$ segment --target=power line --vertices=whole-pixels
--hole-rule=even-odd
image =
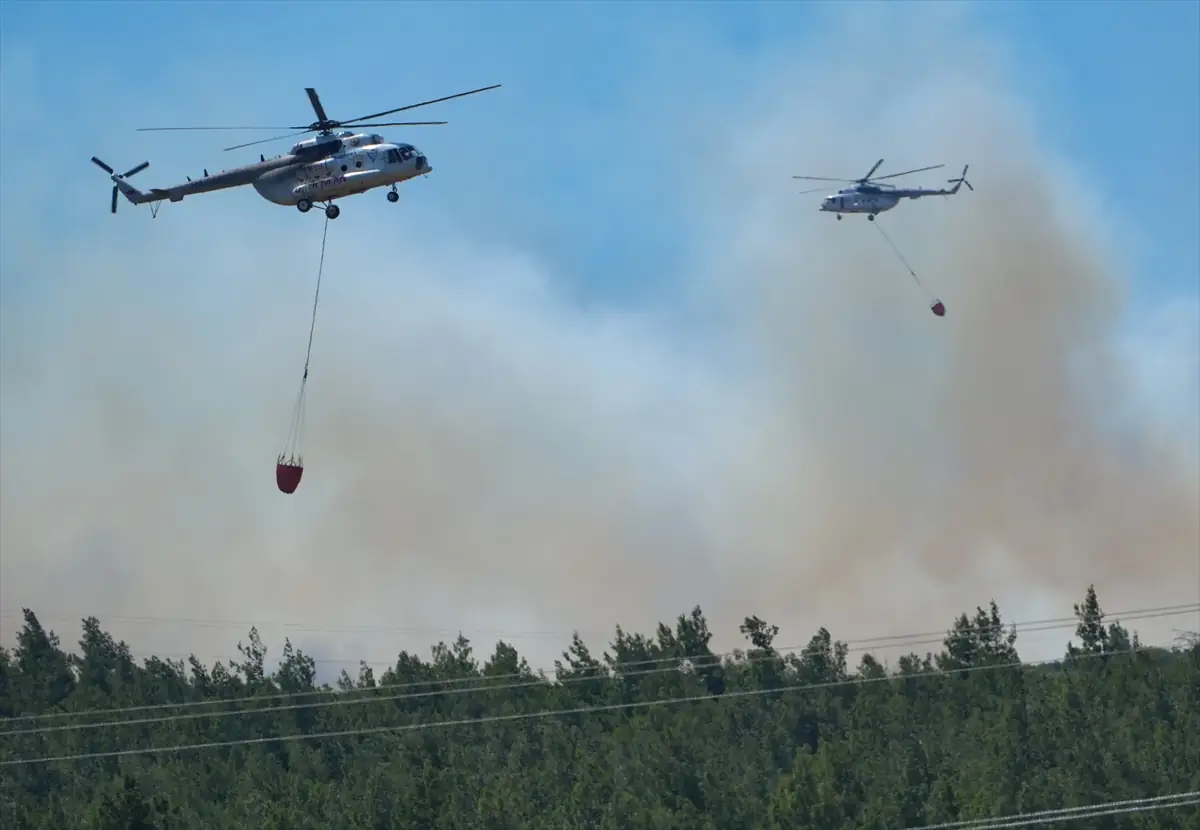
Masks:
[[[156,625],[164,623],[175,623],[199,628],[212,627],[280,628],[315,633],[349,633],[370,632],[393,633],[434,633],[453,634],[465,629],[460,627],[393,626],[389,625],[348,625],[326,626],[293,621],[220,619],[150,615],[119,615],[93,614],[81,617],[74,613],[56,610],[36,613],[38,620],[52,619],[78,621],[89,618],[95,618],[104,623],[118,622],[127,624]],[[575,629],[568,633],[565,629],[514,632],[497,629],[470,629],[481,633],[528,637],[559,637],[571,633],[609,635],[611,631]],[[1200,604],[1189,602],[1146,610],[1190,609],[1195,611]],[[23,617],[23,610],[4,608],[0,610],[0,616]],[[1055,622],[1077,620],[1073,616],[1043,619],[1029,622]],[[1105,612],[1105,618],[1115,621],[1117,617],[1135,611]]]
[[[604,675],[590,674],[565,678],[552,682],[543,677],[534,677],[511,683],[488,683],[492,678],[486,676],[462,678],[467,681],[476,681],[476,685],[456,688],[437,689],[389,695],[375,695],[370,692],[385,688],[353,690],[361,693],[361,697],[212,712],[198,712],[151,717],[49,726],[0,731],[1,737],[129,726],[244,715],[272,714],[287,711],[369,703],[390,702],[481,692],[490,692],[532,687],[552,688],[556,685],[563,685],[613,679]],[[678,664],[662,667],[622,672],[614,679],[623,679],[682,672],[684,668]],[[773,655],[743,658],[746,664],[772,661],[795,655],[807,649],[777,650]],[[247,697],[238,699],[253,703],[264,698]],[[427,685],[417,681],[403,686]],[[682,663],[682,658],[668,658],[675,663]],[[729,655],[712,655],[716,659]],[[437,685],[438,681],[430,681],[428,685]]]
[[[611,631],[575,629],[570,632],[563,630],[526,631],[515,632],[492,629],[366,625],[319,626],[296,622],[257,620],[226,620],[148,615],[129,616],[113,615],[90,615],[105,624],[117,623],[147,625],[174,623],[195,628],[232,628],[279,629],[283,632],[324,633],[355,633],[458,634],[465,630],[481,635],[499,636],[503,640],[525,640],[559,638],[573,634],[594,634],[600,636],[611,636]],[[1135,611],[1104,613],[1105,621],[1118,622],[1142,611],[1177,611],[1181,614],[1200,611],[1200,603],[1194,602]],[[317,664],[389,663],[392,658],[385,660],[356,660],[333,658],[314,658]],[[57,611],[36,614],[39,620],[52,619],[78,621],[82,619],[73,614]],[[1078,617],[1070,616],[1016,623],[1016,625],[1034,625],[1042,623],[1077,622]],[[896,635],[871,639],[882,641],[906,638],[912,636],[931,636],[945,632],[925,632],[918,635]],[[192,653],[157,653],[158,658],[188,658]],[[0,609],[0,616],[21,617],[24,612],[11,609]],[[239,655],[223,654],[204,655],[212,659],[239,659]]]
[[[1020,670],[1061,662],[1057,659],[1024,663],[1020,661],[952,669],[940,669],[900,676],[858,677],[820,683],[784,685],[772,688],[730,691],[718,695],[706,694],[612,704],[603,704],[560,709],[376,727],[370,727],[310,734],[295,734],[165,746],[18,759],[0,760],[0,766],[13,766],[26,764],[90,760],[265,744],[412,732],[430,729],[521,721],[563,716],[634,710],[663,706],[706,701],[719,704],[724,700],[747,698],[792,692],[861,686],[884,682],[895,682],[949,675],[981,673],[1014,668]],[[1133,653],[1129,651],[1109,651],[1080,655],[1074,659],[1080,660]],[[1145,651],[1151,647],[1141,647],[1135,651]]]
[[[1015,814],[1003,817],[972,819],[934,824],[913,828],[908,830],[996,830],[1054,822],[1077,820],[1127,813],[1142,812],[1200,804],[1200,790],[1162,796],[1103,803],[1099,804]]]
[[[383,695],[371,693],[384,687],[355,690],[362,696],[339,699],[216,711],[193,712],[147,717],[26,728],[0,731],[0,737],[61,732],[79,732],[96,729],[129,726],[140,726],[163,723],[236,716],[272,714],[289,711],[385,702],[394,702],[482,692],[492,692],[534,687],[553,688],[551,682],[543,677],[524,677],[516,682],[497,683],[488,681],[508,678],[502,675],[497,677],[479,676],[465,679],[478,682],[474,685]],[[670,658],[675,665],[621,672],[618,677],[622,679],[683,672],[681,658]],[[776,650],[774,655],[743,658],[743,662],[751,664],[776,660],[791,656],[801,656],[809,650],[807,646],[802,648]],[[602,676],[584,675],[555,680],[556,686],[606,679]],[[239,699],[253,703],[265,699],[251,697]],[[847,650],[848,654],[866,648]],[[715,660],[729,655],[714,655]]]
[[[348,705],[486,690],[490,691],[551,684],[543,674],[557,669],[540,669],[541,677],[519,672],[489,675],[473,675],[456,678],[419,680],[344,690],[333,688],[300,692],[285,692],[235,698],[126,706],[117,708],[54,712],[38,715],[20,715],[4,719],[6,723],[52,720],[70,717],[131,714],[135,712],[244,704],[260,704],[277,700],[322,696],[348,697],[360,694],[365,697],[345,700],[320,700],[316,702],[240,710],[200,712],[196,714],[138,718],[131,720],[69,724],[65,726],[0,730],[0,736],[154,723],[205,717],[218,717],[300,709],[328,705]],[[600,664],[599,669],[610,674],[589,674],[556,680],[557,684],[603,679],[615,673],[625,676],[678,672],[688,657],[672,656],[630,662]],[[978,636],[982,630],[935,632],[897,634],[847,642],[847,655],[868,651],[878,643],[889,642],[891,647],[938,644],[960,637]],[[1005,633],[1011,628],[1027,631],[1049,631],[1075,624],[1079,620],[1073,617],[1023,622],[1001,627]],[[1124,612],[1124,620],[1163,618],[1191,612],[1176,605]],[[774,649],[775,656],[744,659],[748,662],[809,654],[809,645]],[[420,687],[469,686],[439,691],[429,690],[391,696],[379,696],[378,692]],[[739,651],[726,651],[691,659],[706,661],[720,661],[743,654]],[[663,668],[629,672],[633,667],[665,665]],[[518,680],[513,684],[497,685],[498,680]],[[857,642],[856,649],[848,647]]]
[[[70,731],[249,714],[261,714],[306,708],[422,698],[443,694],[460,694],[483,690],[490,691],[547,685],[551,682],[543,676],[533,677],[525,672],[414,681],[349,690],[329,689],[223,699],[24,715],[5,719],[5,723],[87,716],[128,714],[138,712],[261,703],[325,695],[339,697],[362,696],[357,698],[211,712],[204,712],[57,726],[44,726],[0,731],[0,737],[63,731]],[[978,636],[979,630],[967,632],[935,632],[884,636],[856,641],[859,645],[848,649],[847,653],[865,652],[885,641],[895,647],[938,644],[959,636]],[[601,671],[617,672],[623,678],[681,671],[685,656],[667,657],[598,666]],[[1015,623],[999,632],[1004,634],[1011,628],[1028,631],[1046,631],[1067,627],[1079,621],[1073,617]],[[1126,620],[1171,616],[1189,612],[1194,609],[1179,610],[1180,605],[1123,612]],[[802,656],[809,652],[809,645],[775,649],[775,655],[757,658],[742,658],[747,662],[774,660],[786,656]],[[603,673],[556,679],[557,684],[585,682],[609,677]],[[430,687],[468,686],[382,696],[377,692]],[[739,656],[739,650],[693,658],[708,662]],[[654,670],[625,671],[640,666],[663,666]],[[517,683],[497,684],[500,680],[517,680]]]

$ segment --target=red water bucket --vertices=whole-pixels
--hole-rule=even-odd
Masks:
[[[932,311],[936,316],[943,317],[945,314],[945,307],[941,300],[936,300],[931,306]]]
[[[278,489],[285,494],[292,494],[297,489],[302,477],[304,468],[298,459],[290,459],[286,461],[281,459],[276,465],[276,478]]]

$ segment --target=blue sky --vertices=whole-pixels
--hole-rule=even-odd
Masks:
[[[1027,67],[1022,86],[1034,98],[1051,138],[1064,153],[1081,164],[1105,198],[1124,203],[1146,244],[1139,249],[1138,289],[1160,299],[1163,292],[1196,292],[1200,279],[1200,131],[1200,3],[1173,0],[1062,2],[999,2],[983,5],[984,13],[1010,36]]]
[[[223,154],[219,148],[259,134],[136,134],[131,129],[170,121],[300,123],[310,118],[302,87],[314,83],[337,118],[497,82],[502,90],[424,110],[426,117],[450,120],[449,126],[411,130],[407,137],[432,155],[438,181],[415,196],[425,208],[454,214],[483,233],[527,242],[567,266],[586,299],[626,300],[654,292],[655,282],[680,271],[686,226],[657,173],[673,154],[670,144],[656,138],[655,114],[678,111],[680,101],[644,102],[634,120],[625,107],[641,87],[670,97],[670,77],[703,72],[703,53],[683,53],[673,69],[655,57],[654,32],[686,30],[720,44],[730,58],[799,48],[820,34],[828,6],[817,3],[549,3],[341,3],[318,12],[311,3],[68,3],[15,1],[1,10],[3,52],[22,46],[37,54],[38,78],[29,80],[10,67],[6,85],[37,88],[50,129],[84,159],[92,151],[122,167],[148,157],[156,165],[141,178],[172,181],[203,167],[237,163],[255,150]],[[1140,238],[1136,289],[1146,297],[1195,289],[1200,268],[1199,75],[1197,2],[999,2],[979,4],[970,10],[1008,44],[1023,91],[1033,96],[1042,124],[1060,150],[1082,168],[1103,197],[1125,204]],[[5,124],[5,156],[16,152],[12,142],[22,125]],[[97,177],[93,209],[102,213],[107,186]],[[70,175],[95,173],[84,166]]]
[[[1193,2],[916,4],[714,3],[4,3],[0,7],[0,281],[4,380],[3,605],[210,619],[303,619],[309,623],[598,631],[667,618],[696,604],[780,621],[794,643],[827,623],[840,637],[929,630],[1007,586],[1020,619],[1068,613],[1086,567],[1132,607],[1187,600],[1195,572],[1195,495],[1166,481],[1163,459],[1131,451],[1158,439],[1145,410],[1166,409],[1196,457],[1200,337],[1197,7]],[[269,477],[302,361],[320,219],[269,204],[247,188],[165,205],[157,220],[126,203],[109,215],[109,183],[89,155],[125,170],[148,158],[143,187],[257,159],[258,148],[222,153],[255,133],[135,133],[136,126],[309,123],[305,86],[315,85],[332,117],[344,118],[498,82],[504,88],[419,112],[448,126],[384,131],[427,152],[435,173],[403,186],[398,206],[373,193],[347,199],[335,225],[310,389],[311,469],[296,499],[280,499]],[[882,221],[951,310],[937,321],[866,222],[829,222],[788,175],[859,175],[882,155],[889,169],[970,162],[976,194],[906,204]],[[1069,388],[1073,359],[1096,371],[1089,409],[1124,414],[1130,397],[1103,369],[1114,339],[1104,243],[1119,253],[1133,298],[1131,362],[1142,386],[1127,445],[1091,425]],[[995,573],[961,552],[999,544],[1018,551]],[[889,581],[906,587],[864,619],[859,596]],[[1156,532],[1169,550],[1149,568],[1139,547]],[[996,50],[1002,78],[976,51]],[[186,652],[195,640],[145,646]],[[821,584],[800,603],[793,586]],[[264,598],[254,579],[281,587]]]

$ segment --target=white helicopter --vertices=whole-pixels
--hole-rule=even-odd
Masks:
[[[389,142],[375,132],[358,132],[363,128],[406,126],[443,125],[445,121],[361,123],[392,114],[501,87],[498,84],[344,121],[329,119],[314,88],[305,88],[318,120],[306,127],[180,127],[142,128],[138,131],[185,130],[291,129],[299,132],[228,147],[226,151],[315,132],[318,136],[297,142],[287,153],[268,160],[260,154],[260,162],[209,175],[206,168],[203,177],[166,188],[153,188],[143,193],[126,180],[149,166],[148,160],[120,175],[94,155],[91,160],[109,174],[113,183],[111,211],[116,214],[119,191],[134,205],[149,204],[154,217],[162,201],[178,202],[187,196],[251,184],[260,196],[274,204],[295,206],[301,213],[307,213],[316,202],[323,205],[327,219],[336,219],[341,212],[334,200],[390,185],[387,199],[394,204],[399,198],[398,183],[432,172],[427,156],[410,144]]]
[[[792,176],[796,179],[841,182],[846,182],[852,185],[824,198],[819,209],[824,212],[835,212],[839,221],[843,214],[867,214],[868,220],[873,221],[878,213],[891,210],[904,198],[915,199],[926,196],[944,196],[955,195],[964,183],[972,192],[974,187],[965,179],[968,166],[964,166],[961,177],[947,180],[955,186],[949,189],[899,188],[886,184],[875,184],[882,180],[940,168],[946,166],[942,164],[876,177],[872,175],[884,163],[881,158],[864,177],[854,180],[806,176]],[[802,191],[800,195],[819,191],[824,188],[817,188],[812,190]]]

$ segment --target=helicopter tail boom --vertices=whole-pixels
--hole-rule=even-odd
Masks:
[[[133,205],[142,204],[153,200],[153,197],[141,191],[122,179],[115,179],[115,186]]]

